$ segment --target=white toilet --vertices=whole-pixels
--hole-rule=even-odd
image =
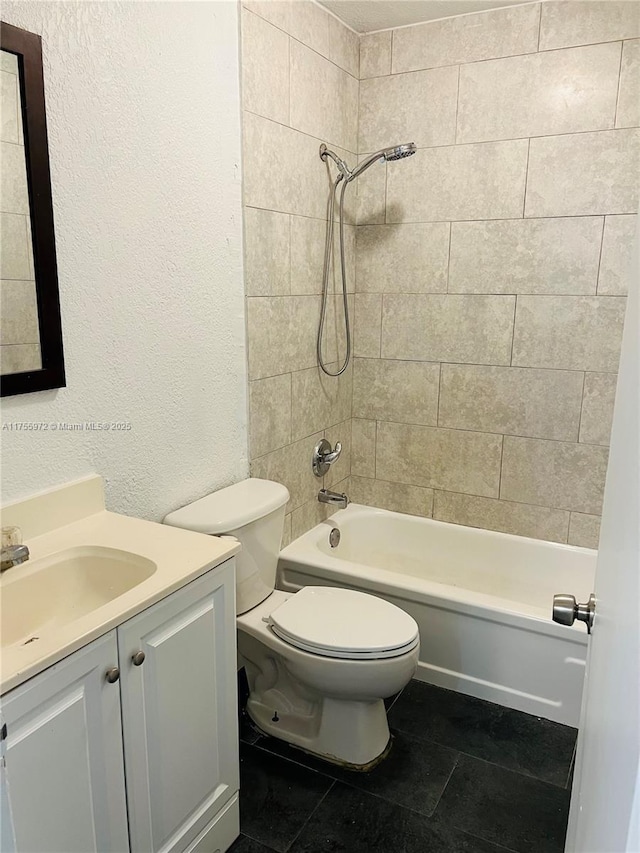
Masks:
[[[413,618],[397,607],[377,597],[351,590],[326,587],[306,587],[293,594],[274,589],[288,493],[283,485],[266,480],[249,479],[212,494],[167,516],[164,523],[212,535],[232,534],[243,544],[236,558],[238,650],[248,676],[250,692],[246,710],[261,730],[329,760],[364,770],[385,755],[390,737],[383,699],[401,690],[416,672],[419,649],[418,627]]]

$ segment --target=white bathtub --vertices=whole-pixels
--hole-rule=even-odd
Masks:
[[[593,588],[596,551],[440,522],[352,504],[283,549],[279,559],[278,587],[292,592],[306,585],[333,585],[376,593],[407,611],[417,620],[422,638],[418,679],[573,726],[578,724],[588,638],[583,624],[565,628],[550,621],[553,594],[567,592],[585,602]],[[342,534],[337,548],[330,547],[329,533],[335,526]]]

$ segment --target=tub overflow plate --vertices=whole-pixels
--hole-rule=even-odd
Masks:
[[[334,527],[331,531],[329,535],[329,543],[331,548],[336,548],[340,542],[341,536],[339,529]]]

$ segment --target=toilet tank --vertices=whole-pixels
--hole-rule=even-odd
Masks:
[[[286,505],[290,495],[284,485],[275,482],[250,478],[234,485],[224,488],[167,515],[163,523],[211,535],[232,535],[240,541],[242,548],[236,558],[236,613],[240,614],[250,610],[266,598],[274,590],[278,557],[282,538]]]

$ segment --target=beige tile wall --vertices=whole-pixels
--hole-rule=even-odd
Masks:
[[[259,0],[242,4],[242,89],[243,93],[245,269],[247,304],[251,475],[282,481],[291,491],[284,540],[299,536],[326,516],[328,510],[315,499],[320,487],[346,489],[350,472],[352,385],[353,366],[338,378],[326,377],[316,366],[316,333],[319,317],[329,176],[317,153],[323,141],[351,163],[357,162],[359,67],[359,37],[316,4],[305,0]],[[317,480],[310,471],[313,447],[323,436],[344,446],[342,458],[327,477]],[[330,305],[324,351],[333,364],[344,355],[344,338],[335,315],[335,305]],[[352,195],[346,232],[350,294],[355,291],[355,193]]]
[[[550,0],[362,36],[359,155],[396,142],[415,141],[419,149],[412,159],[370,170],[359,183],[351,489],[353,500],[453,522],[595,548],[597,541],[626,291],[626,274],[639,199],[640,5],[626,2],[554,2]]]
[[[252,474],[284,481],[291,493],[286,538],[299,536],[327,514],[314,497],[323,484],[310,473],[310,453],[320,436],[344,443],[344,455],[323,485],[348,491],[353,501],[516,534],[594,547],[597,541],[626,290],[626,275],[639,197],[640,14],[638,5],[616,0],[535,3],[359,36],[308,0],[245,2],[242,11],[245,229]],[[371,167],[348,192],[347,244],[355,358],[351,367],[339,380],[325,377],[316,366],[315,335],[319,313],[328,177],[317,156],[322,140],[352,163],[393,142],[415,141],[420,150],[410,160]],[[332,304],[325,350],[337,363],[345,348]]]

